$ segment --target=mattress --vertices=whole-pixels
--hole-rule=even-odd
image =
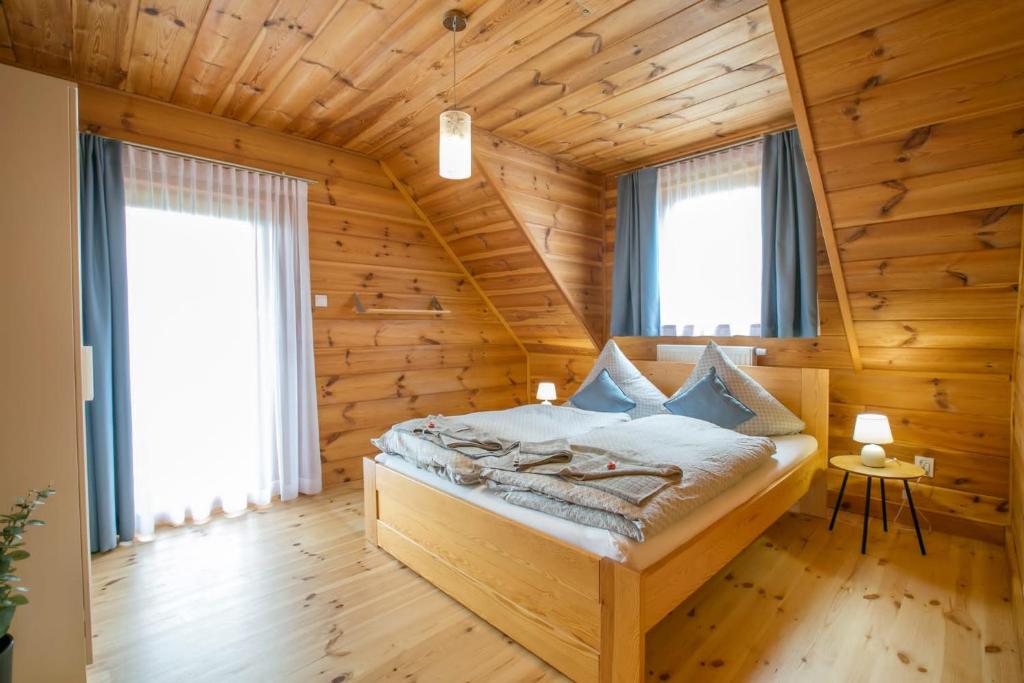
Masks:
[[[817,443],[813,436],[801,434],[773,438],[778,452],[731,487],[656,535],[641,543],[609,531],[581,524],[509,503],[482,484],[474,486],[458,485],[429,471],[420,469],[398,456],[381,454],[376,457],[377,462],[420,482],[599,556],[611,558],[636,569],[643,569],[653,564],[786,474],[804,463],[817,450]]]

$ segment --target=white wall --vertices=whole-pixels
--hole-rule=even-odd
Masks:
[[[29,605],[18,609],[12,629],[16,640],[14,679],[19,683],[72,683],[85,680],[88,559],[84,544],[82,471],[82,416],[78,370],[79,323],[77,281],[77,98],[74,84],[0,64],[0,304],[0,509],[6,511],[14,497],[52,482],[58,493],[39,511],[48,525],[30,529],[25,538],[32,557],[19,565],[18,572],[31,589]]]

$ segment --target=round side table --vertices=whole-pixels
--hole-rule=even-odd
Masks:
[[[867,536],[871,494],[872,479],[879,479],[881,495],[883,530],[888,531],[885,486],[886,479],[902,480],[913,521],[921,554],[927,555],[908,480],[921,478],[926,472],[919,466],[890,458],[884,467],[871,467],[863,465],[859,455],[841,455],[830,458],[830,465],[844,471],[844,477],[839,492],[829,527],[830,532],[833,529],[842,500],[846,484],[851,473],[864,476],[867,478],[861,550],[862,555],[866,553]]]

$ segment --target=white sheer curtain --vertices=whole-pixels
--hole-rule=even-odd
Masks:
[[[760,316],[762,253],[760,189],[762,143],[755,142],[667,165],[658,170],[658,207],[661,317],[663,334],[685,336],[759,335]]]
[[[159,522],[204,521],[218,506],[227,514],[241,513],[249,504],[266,505],[275,494],[285,500],[321,489],[310,303],[306,185],[301,181],[125,146],[124,170],[126,182],[130,351],[137,534],[145,539]]]

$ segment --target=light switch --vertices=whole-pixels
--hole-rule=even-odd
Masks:
[[[325,294],[314,294],[314,303],[315,307],[323,308],[328,306],[328,296]]]
[[[92,401],[94,398],[94,380],[93,357],[93,347],[89,346],[81,346],[81,353],[82,396],[82,401]]]

